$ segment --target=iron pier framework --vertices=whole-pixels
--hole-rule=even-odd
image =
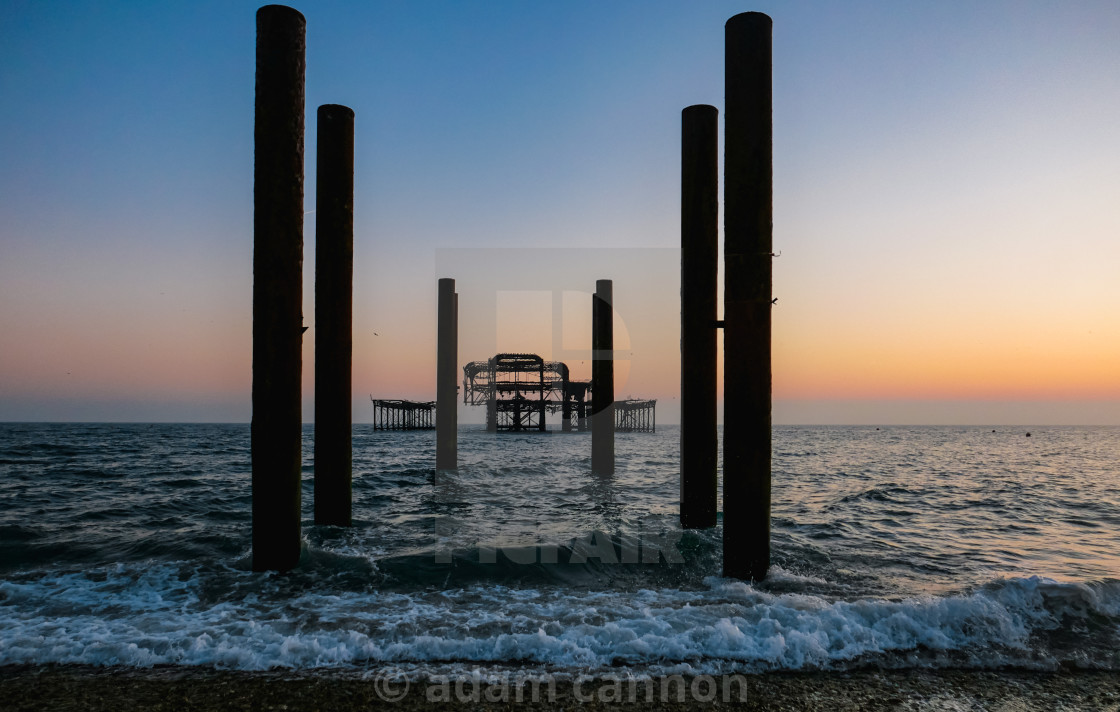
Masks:
[[[435,402],[420,402],[404,400],[375,399],[371,398],[374,416],[373,423],[374,430],[427,430],[435,428]]]
[[[655,432],[655,416],[656,400],[620,400],[615,402],[615,432]]]
[[[465,405],[486,406],[486,430],[493,432],[546,431],[547,413],[560,413],[562,431],[586,431],[590,429],[591,383],[571,380],[567,364],[559,361],[547,361],[535,354],[500,353],[485,361],[475,361],[464,365],[463,396]],[[623,432],[653,432],[655,400],[616,401],[616,430]]]

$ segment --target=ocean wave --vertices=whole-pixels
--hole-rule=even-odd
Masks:
[[[507,663],[592,672],[624,666],[655,672],[713,673],[747,671],[941,666],[1055,668],[1065,665],[1120,671],[1120,580],[1070,584],[1037,577],[995,580],[975,590],[939,597],[842,599],[796,592],[771,593],[741,582],[709,577],[701,590],[657,589],[591,591],[567,586],[517,588],[496,584],[409,592],[321,590],[316,578],[256,574],[232,569],[200,570],[187,564],[155,564],[145,567],[121,565],[88,572],[46,573],[0,582],[0,664],[53,663],[142,666],[173,664],[256,670],[275,668],[360,668],[391,663],[415,669]],[[800,576],[779,570],[777,578],[796,581]]]

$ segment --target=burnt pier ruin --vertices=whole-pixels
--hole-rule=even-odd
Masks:
[[[463,404],[486,407],[486,429],[491,432],[514,432],[547,431],[548,413],[560,414],[562,432],[587,431],[591,429],[592,382],[571,379],[568,365],[559,361],[547,361],[536,354],[500,353],[487,360],[470,362],[463,367]],[[615,400],[615,429],[622,432],[655,432],[655,400]]]

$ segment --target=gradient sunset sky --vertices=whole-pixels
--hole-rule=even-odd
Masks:
[[[1120,2],[737,2],[723,1],[304,2],[294,5],[307,17],[305,323],[313,324],[315,112],[320,103],[343,103],[356,111],[354,418],[370,422],[369,396],[434,399],[436,278],[454,277],[460,294],[460,362],[483,359],[502,349],[533,351],[569,362],[576,377],[589,377],[590,295],[598,278],[614,279],[617,348],[631,356],[619,366],[617,396],[659,398],[658,422],[675,422],[679,408],[679,193],[680,111],[695,103],[723,106],[723,23],[739,11],[762,10],[774,19],[775,286],[773,375],[775,423],[1120,424]],[[0,24],[0,420],[245,422],[250,419],[255,2],[5,2]],[[305,337],[305,421],[312,417],[313,330]]]

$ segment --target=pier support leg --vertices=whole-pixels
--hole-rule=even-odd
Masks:
[[[765,14],[750,12],[737,15],[726,22],[725,93],[725,188],[724,469],[724,576],[748,580],[762,580],[767,575],[770,553],[771,452],[772,147],[772,19]]]
[[[544,387],[544,366],[542,362],[538,372],[538,377],[542,386],[539,395],[538,401],[536,408],[539,414],[538,427],[538,432],[544,432],[547,430],[546,425],[546,391]]]
[[[562,432],[572,432],[572,426],[571,419],[572,417],[572,400],[570,390],[568,372],[566,366],[562,378]]]
[[[716,415],[718,224],[718,110],[713,106],[693,105],[682,111],[681,280],[681,438],[680,521],[683,528],[707,528],[715,526],[717,519],[717,466],[718,445]]]
[[[613,285],[611,280],[601,279],[596,281],[596,291],[593,298],[592,371],[592,471],[606,476],[615,472],[613,337]]]
[[[354,112],[346,106],[324,105],[317,109],[315,354],[314,519],[318,525],[351,526],[352,427],[351,394],[352,366],[353,203],[354,149]]]
[[[454,279],[442,278],[438,282],[437,384],[436,412],[436,468],[446,470],[457,469],[457,337],[457,298]]]
[[[298,12],[285,6],[263,6],[256,14],[257,27],[254,150],[253,363],[251,447],[252,475],[252,568],[256,571],[292,569],[299,561],[301,542],[301,414],[302,316],[303,188],[305,18]]]

